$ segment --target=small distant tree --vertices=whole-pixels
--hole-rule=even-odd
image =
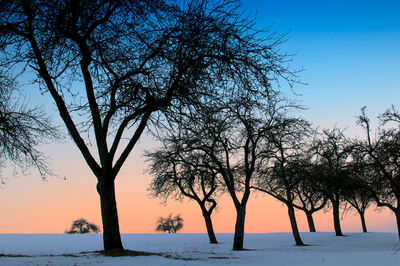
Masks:
[[[179,214],[172,218],[172,214],[171,214],[166,218],[160,217],[157,222],[156,232],[157,231],[162,232],[175,233],[181,229],[183,228],[183,220],[180,216]]]
[[[84,218],[80,218],[78,219],[73,221],[70,229],[65,231],[66,234],[81,234],[96,233],[96,234],[100,232],[100,230],[97,225],[90,223],[85,219]]]

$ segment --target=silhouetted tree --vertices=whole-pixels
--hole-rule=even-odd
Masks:
[[[365,212],[370,205],[374,200],[373,194],[369,187],[368,180],[370,180],[369,176],[374,172],[365,160],[362,150],[359,150],[356,146],[353,150],[351,155],[352,159],[349,163],[350,177],[349,181],[349,185],[345,194],[344,198],[346,202],[348,202],[353,209],[356,210],[361,220],[362,230],[364,233],[368,232],[365,219]]]
[[[312,215],[316,212],[321,210],[325,207],[327,202],[326,198],[323,193],[315,189],[315,188],[310,180],[311,176],[310,172],[312,165],[311,158],[305,158],[299,165],[296,174],[301,175],[299,183],[294,188],[296,195],[294,203],[294,207],[304,212],[306,216],[310,232],[316,232],[314,220]],[[305,150],[304,153],[308,153]]]
[[[294,203],[296,196],[295,189],[304,177],[298,173],[302,166],[301,163],[304,150],[304,145],[307,140],[307,136],[310,132],[310,127],[309,123],[301,119],[285,117],[285,114],[279,114],[274,120],[275,126],[269,130],[264,132],[270,146],[271,152],[260,155],[265,157],[264,164],[260,166],[259,173],[258,183],[254,188],[267,194],[284,203],[287,207],[291,226],[296,245],[304,245],[299,233],[295,214]]]
[[[242,17],[239,2],[227,0],[213,1],[190,1],[186,2],[157,0],[119,1],[100,0],[96,1],[43,1],[18,0],[1,2],[0,11],[1,64],[11,66],[10,71],[19,72],[19,77],[25,78],[33,73],[37,74],[35,81],[43,93],[50,94],[69,133],[90,168],[96,177],[102,216],[104,250],[122,249],[115,195],[115,179],[148,124],[163,121],[163,117],[187,112],[188,108],[200,105],[208,98],[218,97],[236,91],[247,91],[251,94],[266,95],[271,85],[271,80],[283,78],[291,83],[297,79],[295,73],[288,71],[287,62],[288,58],[276,48],[282,41],[282,37],[267,32],[253,30],[254,22]],[[93,149],[89,149],[85,135],[95,138]],[[235,81],[235,87],[230,87],[231,81]]]
[[[335,128],[332,130],[324,130],[321,137],[317,138],[313,147],[314,159],[314,165],[311,169],[310,176],[314,188],[324,194],[331,204],[333,215],[334,228],[337,236],[343,236],[340,223],[340,206],[342,203],[349,184],[350,176],[347,163],[353,148],[344,134],[342,130]]]
[[[96,234],[100,232],[100,230],[97,225],[90,223],[85,219],[84,218],[80,218],[78,219],[73,221],[70,229],[65,231],[66,234],[79,234],[96,233]]]
[[[394,107],[379,117],[380,125],[375,140],[371,135],[371,128],[370,121],[366,113],[366,108],[362,107],[361,114],[358,118],[358,123],[366,130],[366,140],[359,143],[358,148],[363,152],[365,164],[369,167],[368,171],[369,173],[366,177],[366,181],[370,190],[376,202],[378,207],[387,207],[395,214],[397,224],[399,240],[400,240],[400,155],[400,123],[398,113]],[[391,122],[394,123],[394,127],[383,127]]]
[[[38,144],[46,143],[48,140],[57,138],[59,135],[55,127],[52,126],[50,119],[43,110],[37,107],[31,108],[27,106],[15,83],[0,70],[0,154],[1,158],[0,163],[0,167],[4,167],[8,162],[24,171],[26,168],[33,167],[37,169],[42,178],[52,174],[51,170],[48,168],[45,156],[37,148]],[[4,178],[0,173],[0,181],[3,182]]]
[[[360,217],[361,221],[362,230],[364,233],[368,232],[365,219],[365,212],[370,205],[372,201],[372,198],[370,194],[370,191],[364,188],[355,188],[354,190],[350,191],[349,192],[345,197],[345,199],[350,205],[354,210],[356,210]]]
[[[152,196],[162,198],[166,201],[168,197],[179,199],[186,197],[196,202],[199,206],[203,215],[210,243],[214,244],[218,243],[214,231],[211,218],[211,214],[217,205],[215,198],[215,193],[218,187],[218,183],[216,179],[216,172],[209,168],[203,166],[207,164],[203,155],[194,153],[185,153],[176,145],[177,141],[172,137],[162,139],[164,146],[154,152],[145,154],[150,162],[149,172],[154,176],[150,185],[149,190]]]
[[[200,154],[206,158],[204,166],[218,174],[236,209],[236,220],[233,247],[234,251],[243,249],[244,229],[246,209],[251,190],[251,184],[256,176],[256,168],[266,159],[263,154],[271,152],[270,142],[265,133],[275,126],[277,114],[293,107],[282,100],[279,95],[271,91],[268,99],[256,98],[249,95],[237,95],[233,100],[230,96],[225,102],[212,104],[207,108],[198,109],[185,119],[174,125],[169,130],[175,134],[176,142],[182,151],[194,154]]]
[[[173,218],[171,213],[167,218],[166,218],[160,217],[157,223],[156,231],[172,233],[176,233],[178,231],[183,228],[183,220],[178,213],[178,215]]]

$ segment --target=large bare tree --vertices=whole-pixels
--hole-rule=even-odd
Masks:
[[[115,179],[149,122],[159,122],[162,117],[187,111],[189,107],[197,106],[207,99],[221,95],[228,95],[233,91],[247,91],[251,94],[265,95],[271,87],[271,80],[281,77],[291,82],[296,80],[296,75],[287,69],[287,57],[276,49],[283,39],[268,32],[252,30],[255,22],[242,17],[239,2],[226,0],[216,1],[193,1],[133,0],[123,1],[97,0],[67,1],[23,0],[12,1],[6,0],[0,3],[1,63],[8,66],[22,78],[30,77],[36,73],[34,81],[45,95],[50,95],[69,134],[98,181],[97,188],[100,197],[104,250],[122,249],[115,196]],[[93,136],[95,149],[90,150],[86,136]]]

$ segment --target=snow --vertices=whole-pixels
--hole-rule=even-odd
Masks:
[[[301,233],[302,239],[308,246],[299,247],[294,245],[291,233],[245,234],[245,251],[232,251],[233,234],[217,234],[217,238],[220,244],[216,245],[209,244],[207,234],[122,234],[124,247],[132,250],[162,253],[166,256],[109,257],[103,256],[91,251],[102,250],[102,235],[34,234],[0,234],[0,254],[13,255],[25,255],[25,257],[0,256],[0,265],[153,265],[222,265],[226,264],[235,265],[373,265],[399,265],[400,257],[400,244],[396,233],[349,233],[342,237],[337,237],[332,233],[316,233]]]

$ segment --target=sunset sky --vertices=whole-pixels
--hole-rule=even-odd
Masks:
[[[365,1],[328,1],[246,0],[243,5],[243,13],[257,18],[257,29],[269,26],[278,33],[288,33],[289,40],[280,47],[283,53],[296,54],[291,64],[294,69],[304,69],[300,79],[308,85],[299,85],[286,94],[291,98],[296,99],[308,108],[302,115],[316,126],[327,128],[337,127],[345,128],[348,135],[353,136],[363,134],[355,124],[355,117],[359,112],[361,106],[366,105],[369,115],[374,118],[393,104],[400,107],[400,4],[399,0]],[[43,145],[40,149],[51,159],[51,167],[58,176],[42,181],[33,168],[26,176],[9,177],[0,190],[0,233],[61,233],[70,226],[73,219],[82,217],[101,226],[99,197],[96,191],[96,180],[78,150],[70,140],[66,139],[62,144]],[[150,199],[146,190],[151,178],[145,173],[146,165],[142,157],[143,151],[150,149],[155,145],[148,135],[143,135],[139,144],[134,150],[116,180],[117,200],[121,233],[153,233],[157,217],[180,213],[184,220],[183,233],[204,233],[205,227],[201,213],[196,203],[185,200],[181,202],[168,201],[167,205],[161,205],[159,199]],[[249,233],[280,232],[291,231],[286,207],[272,198],[254,192],[248,203],[245,231]],[[235,214],[232,202],[228,197],[220,198],[217,211],[213,215],[214,230],[218,233],[234,231]],[[370,207],[366,215],[368,230],[373,231],[395,231],[395,219],[391,212],[384,210],[378,212]],[[331,211],[315,214],[316,230],[333,231]],[[352,213],[343,215],[342,228],[344,232],[361,230],[359,218]],[[40,96],[32,92],[31,99],[46,106],[58,124],[62,125],[55,107],[51,104],[49,95]],[[308,231],[305,216],[298,211],[297,215],[301,231]],[[5,169],[4,173],[12,174],[12,169]]]

